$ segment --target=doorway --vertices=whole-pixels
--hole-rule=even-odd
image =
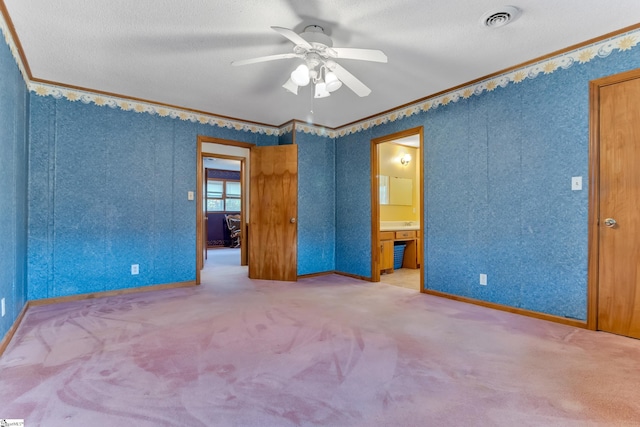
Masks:
[[[589,219],[588,306],[588,328],[640,339],[640,219],[637,214],[637,209],[640,204],[640,173],[637,168],[640,163],[640,123],[637,119],[640,115],[640,69],[592,81],[590,85],[590,170]]]
[[[201,273],[208,255],[207,246],[205,217],[206,211],[206,176],[203,162],[206,157],[215,157],[241,161],[241,172],[240,176],[242,188],[240,230],[240,254],[242,266],[249,266],[248,273],[250,278],[273,280],[296,280],[297,276],[297,175],[297,145],[256,146],[252,144],[203,136],[197,136],[197,170],[196,225],[196,283],[201,284]],[[286,200],[277,197],[286,196]]]
[[[424,213],[423,168],[423,127],[418,127],[371,140],[371,149],[372,263],[372,281],[410,288],[424,292],[424,273],[423,250],[424,244],[423,221]]]
[[[242,177],[244,159],[232,156],[212,155],[203,156],[203,163],[205,179],[204,204],[204,238],[207,249],[205,253],[205,265],[214,261],[216,265],[242,265],[241,248],[242,244],[241,221],[243,212],[242,207],[242,197],[244,193],[244,181]]]
[[[248,205],[249,190],[247,186],[249,170],[248,161],[252,144],[202,136],[198,136],[197,145],[197,168],[196,227],[196,245],[197,249],[196,270],[196,283],[201,284],[201,272],[209,255],[208,247],[207,206],[207,175],[205,165],[205,158],[215,158],[220,163],[227,161],[240,162],[240,187],[241,191],[240,204],[240,265],[247,266],[248,262],[246,239],[246,224],[249,218]]]

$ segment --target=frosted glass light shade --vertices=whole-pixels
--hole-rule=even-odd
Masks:
[[[342,83],[333,72],[327,72],[325,76],[325,82],[327,91],[332,92],[333,92],[338,89],[342,86]]]
[[[296,85],[300,86],[304,86],[308,85],[310,81],[309,70],[306,64],[300,64],[291,74],[291,79]]]
[[[298,85],[297,85],[293,82],[291,78],[289,78],[285,84],[283,86],[286,90],[296,95],[298,94]]]
[[[330,94],[327,90],[326,85],[324,82],[320,82],[315,84],[315,91],[314,98],[322,98],[330,96]]]

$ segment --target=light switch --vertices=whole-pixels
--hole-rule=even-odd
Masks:
[[[571,185],[572,191],[577,191],[582,190],[582,176],[578,176],[576,177],[572,177]]]
[[[194,201],[194,193],[193,191],[189,191],[188,194],[188,200],[192,201],[193,199]]]

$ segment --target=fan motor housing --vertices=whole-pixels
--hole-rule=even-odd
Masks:
[[[299,35],[308,42],[313,45],[315,43],[320,44],[327,47],[332,47],[333,45],[332,39],[324,33],[324,31],[322,27],[315,25],[310,25],[305,28],[304,32]]]

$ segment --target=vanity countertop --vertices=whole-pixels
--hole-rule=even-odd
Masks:
[[[380,221],[380,231],[392,231],[413,230],[419,230],[420,226],[418,221]]]

